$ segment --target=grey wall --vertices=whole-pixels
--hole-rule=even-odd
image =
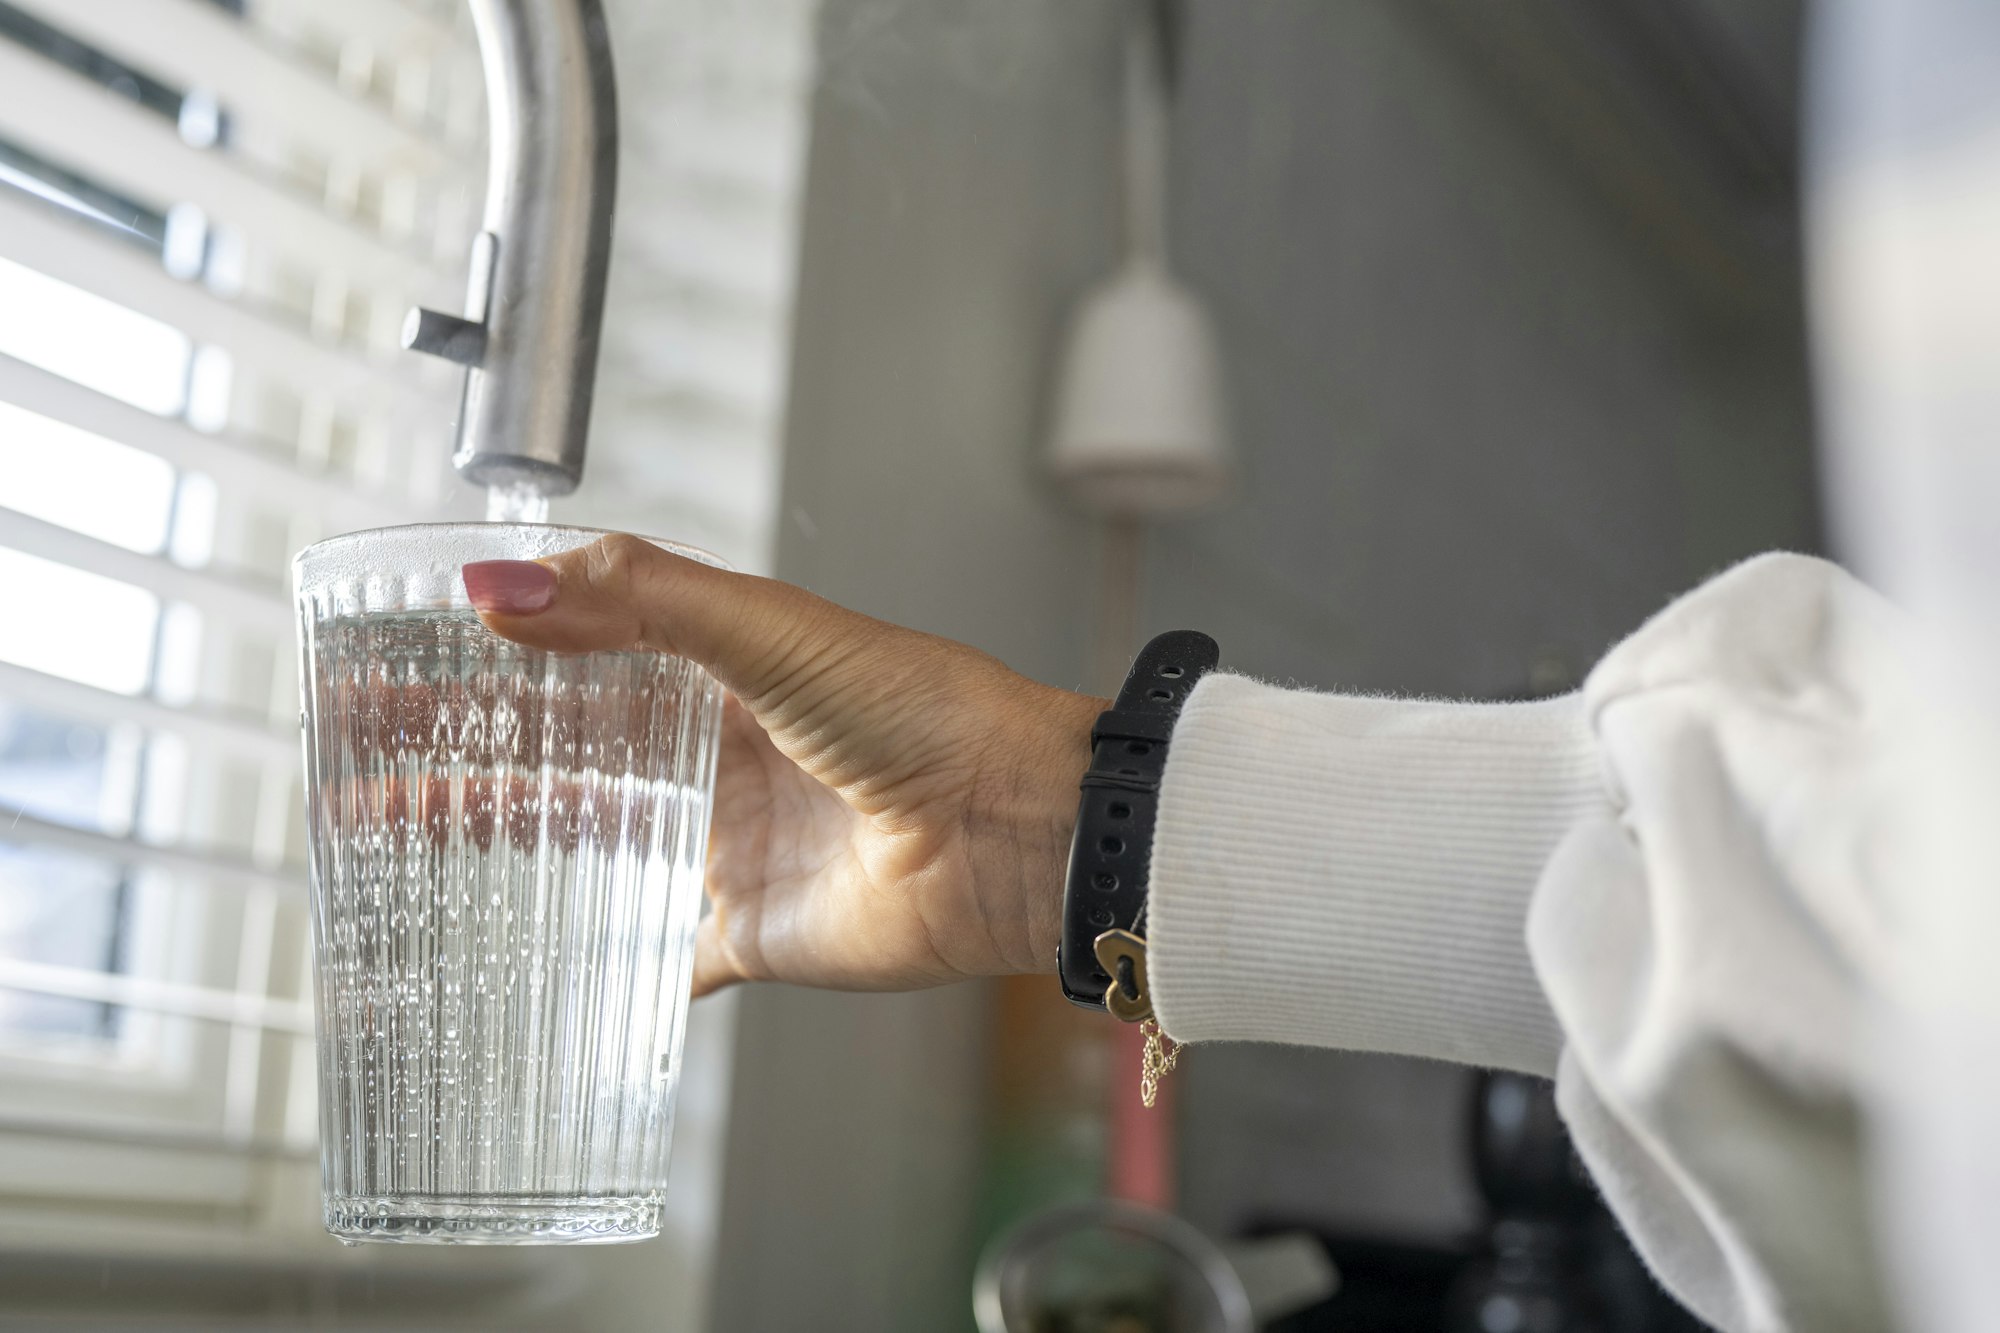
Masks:
[[[1186,71],[1176,112],[1175,253],[1188,280],[1209,297],[1229,359],[1242,476],[1237,496],[1210,514],[1154,533],[1144,618],[1150,631],[1188,623],[1214,632],[1236,670],[1323,687],[1489,697],[1520,692],[1548,656],[1577,674],[1663,602],[1718,567],[1763,548],[1815,544],[1809,437],[1792,258],[1782,239],[1719,299],[1591,178],[1606,165],[1568,155],[1429,23],[1392,4],[1262,0],[1244,5],[1189,4]],[[1478,1216],[1462,1164],[1467,1075],[1447,1066],[1270,1048],[1199,1050],[1185,1064],[1184,1173],[1188,1209],[1220,1230],[1262,1214],[1416,1239],[1451,1236]]]
[[[1032,472],[1029,448],[1038,433],[1049,353],[1072,297],[1109,262],[1114,214],[1106,179],[1114,103],[1111,8],[1094,0],[1012,0],[1003,6],[971,0],[834,0],[823,9],[821,63],[801,261],[779,547],[780,574],[878,615],[963,639],[1003,655],[1024,671],[1059,682],[1080,679],[1087,650],[1086,625],[1072,612],[1077,575],[1090,561],[1092,533]]]
[[[1328,686],[1477,694],[1519,689],[1539,648],[1558,646],[1584,665],[1669,595],[1718,564],[1771,542],[1812,540],[1795,328],[1690,305],[1674,272],[1514,112],[1391,4],[1263,0],[1242,6],[1189,5],[1188,63],[1177,116],[1176,255],[1190,282],[1209,296],[1229,358],[1243,468],[1240,495],[1210,516],[1166,530],[1156,542],[1149,619],[1211,626],[1241,669]]]
[[[1770,260],[1768,299],[1718,301],[1510,100],[1393,0],[1196,0],[1189,15],[1174,183],[1176,251],[1188,279],[1210,299],[1226,344],[1242,467],[1239,493],[1212,514],[1153,535],[1144,621],[1210,628],[1237,668],[1318,685],[1472,694],[1514,692],[1550,648],[1577,668],[1700,574],[1752,549],[1814,541],[1797,328],[1782,246]],[[1115,7],[1097,0],[826,0],[798,312],[778,572],[873,613],[967,639],[1057,684],[1084,679],[1094,536],[1039,479],[1034,466],[1052,345],[1068,302],[1109,260],[1117,212],[1110,169]],[[838,997],[768,989],[744,997],[715,1328],[964,1328],[963,1262],[978,1152],[984,998],[973,990],[908,997]],[[1417,1237],[1451,1233],[1470,1222],[1473,1204],[1458,1163],[1463,1074],[1436,1066],[1240,1046],[1195,1051],[1183,1065],[1186,1203],[1218,1229],[1264,1212]]]

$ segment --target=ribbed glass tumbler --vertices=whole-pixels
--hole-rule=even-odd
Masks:
[[[459,571],[467,561],[543,557],[597,540],[598,531],[545,525],[470,523],[393,528],[338,537],[306,549],[295,562],[306,752],[325,1226],[341,1240],[495,1243],[628,1241],[657,1234],[713,786],[722,693],[704,671],[677,657],[638,650],[563,656],[516,645],[489,632],[468,607]],[[659,543],[693,559],[720,564],[700,551]]]

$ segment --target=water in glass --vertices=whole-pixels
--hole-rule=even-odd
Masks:
[[[316,615],[302,595],[326,1225],[344,1239],[498,1242],[637,1239],[657,1232],[713,772],[717,687],[689,662],[649,652],[554,655],[501,640],[464,609]]]

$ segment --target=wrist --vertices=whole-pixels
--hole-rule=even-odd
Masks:
[[[1111,702],[1100,697],[1047,687],[1045,697],[1035,702],[1039,734],[1031,762],[1024,767],[1024,824],[1017,893],[1026,923],[1027,955],[1018,971],[1053,974],[1061,935],[1064,883],[1078,809],[1079,784],[1090,763],[1092,725]]]

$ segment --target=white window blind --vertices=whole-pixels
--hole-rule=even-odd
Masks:
[[[288,559],[312,539],[362,527],[479,512],[447,469],[459,372],[395,348],[402,313],[413,303],[457,309],[483,185],[484,90],[459,0],[0,0],[0,1238],[75,1234],[77,1250],[100,1249],[111,1218],[146,1235],[201,1224],[321,1244],[304,912],[303,829]],[[609,0],[624,146],[612,289],[585,487],[555,517],[690,539],[751,570],[766,566],[772,529],[812,46],[812,0]],[[672,1200],[690,1239],[711,1230],[727,1069],[691,1067],[683,1090]]]
[[[245,1227],[310,1232],[315,1135],[304,919],[302,802],[287,560],[298,547],[329,533],[438,514],[456,389],[449,371],[396,351],[396,325],[411,302],[454,306],[481,187],[483,106],[477,60],[455,6],[400,0],[248,4],[230,0],[0,0],[0,1224],[59,1229],[75,1209],[236,1219]]]

